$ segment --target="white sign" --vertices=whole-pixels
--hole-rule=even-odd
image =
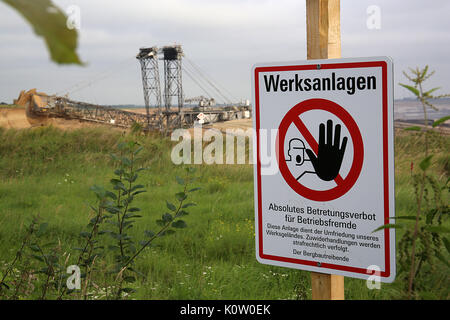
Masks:
[[[255,189],[256,255],[259,262],[267,264],[367,279],[373,274],[373,266],[379,266],[380,281],[391,282],[395,279],[395,229],[374,230],[387,223],[393,223],[394,208],[393,97],[392,61],[385,57],[355,59],[313,60],[291,63],[257,64],[252,71],[252,78],[254,101],[254,126],[257,136],[254,140],[255,160]],[[276,162],[278,170],[263,170],[269,156]],[[276,139],[266,138],[271,131],[276,133]]]
[[[205,119],[205,115],[202,113],[201,113],[197,115],[198,123],[200,124],[204,124],[205,120],[203,119]]]

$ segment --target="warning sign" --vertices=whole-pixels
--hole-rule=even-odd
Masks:
[[[254,126],[257,132],[253,147],[256,152],[255,173],[255,206],[257,259],[262,263],[361,278],[373,276],[375,269],[381,281],[390,282],[395,279],[395,231],[388,229],[372,232],[379,227],[390,222],[394,212],[393,119],[392,66],[390,59],[382,57],[363,59],[311,60],[294,64],[264,64],[254,66],[252,76],[255,107]],[[265,170],[268,164],[276,170]],[[275,133],[276,138],[267,136]]]
[[[278,151],[279,169],[287,183],[300,195],[311,200],[324,201],[336,199],[346,193],[356,182],[362,167],[364,152],[361,134],[357,125],[349,113],[332,101],[321,99],[311,99],[299,103],[286,114],[279,127],[279,135],[280,147]],[[313,110],[330,112],[329,118],[333,115],[348,129],[353,145],[353,155],[345,157],[351,161],[350,170],[344,180],[339,173],[347,150],[348,137],[341,138],[342,125],[340,123],[333,126],[333,120],[329,119],[323,123],[317,124],[319,131],[319,139],[314,137],[301,119],[301,113]],[[334,181],[329,189],[321,190],[314,190],[303,185],[301,180],[305,174],[315,174],[321,181]],[[299,130],[293,133],[293,137],[285,138],[290,125]],[[305,161],[311,161],[310,170],[301,168]],[[327,119],[326,113],[321,113]],[[305,148],[305,142],[310,148]],[[289,162],[294,165],[289,166]],[[286,149],[285,142],[288,148]]]
[[[205,121],[205,117],[206,117],[204,113],[199,113],[197,116],[198,122],[199,124],[203,124]]]

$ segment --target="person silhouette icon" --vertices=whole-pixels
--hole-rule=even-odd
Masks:
[[[292,160],[294,157],[294,160],[297,166],[301,166],[305,160],[305,145],[303,141],[301,139],[297,138],[292,138],[289,142],[289,146],[288,153],[286,159],[286,161],[294,161]]]

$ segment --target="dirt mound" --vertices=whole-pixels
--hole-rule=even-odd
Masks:
[[[30,123],[27,119],[26,112],[25,108],[0,108],[0,127],[7,128],[22,129],[31,127]]]
[[[0,127],[8,129],[24,129],[43,126],[43,125],[47,126],[51,125],[64,130],[68,130],[89,127],[104,126],[106,125],[81,121],[77,120],[68,120],[60,118],[47,118],[44,124],[42,121],[37,121],[34,123],[33,119],[28,116],[25,108],[0,108]],[[108,126],[112,128],[114,127]]]

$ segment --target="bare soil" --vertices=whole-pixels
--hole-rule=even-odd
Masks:
[[[25,108],[0,108],[0,127],[8,129],[24,129],[43,126],[44,125],[51,125],[58,128],[65,130],[77,129],[82,128],[89,127],[104,126],[103,124],[99,124],[95,123],[76,120],[68,120],[61,118],[51,118],[43,119],[43,121],[39,122],[34,119],[28,119]]]

